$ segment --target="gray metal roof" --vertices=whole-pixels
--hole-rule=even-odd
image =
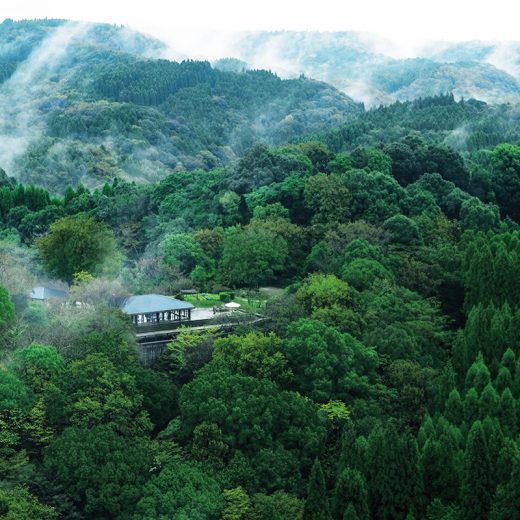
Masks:
[[[186,302],[169,297],[155,294],[146,294],[142,295],[132,296],[127,298],[121,303],[120,307],[122,311],[128,314],[141,314],[174,310],[191,309],[194,307],[191,303]]]
[[[46,287],[34,287],[31,291],[29,296],[31,299],[42,300],[46,300],[51,298],[62,299],[67,296],[67,292],[62,290],[54,289]]]

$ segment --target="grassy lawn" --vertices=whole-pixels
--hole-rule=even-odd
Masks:
[[[204,293],[204,297],[202,294],[190,295],[185,295],[183,299],[188,302],[192,303],[194,306],[204,308],[211,308],[222,304],[219,298],[219,294],[210,294]]]
[[[275,297],[280,296],[284,293],[284,289],[283,288],[273,287],[261,287],[259,290],[260,293],[262,298],[269,299]]]
[[[236,293],[233,301],[240,304],[242,309],[247,311],[256,312],[264,308],[267,300],[282,289],[270,289],[266,291],[261,289],[258,294],[258,298],[248,298],[240,296]],[[222,306],[225,304],[220,299],[218,294],[206,293],[202,293],[194,295],[185,295],[184,300],[191,303],[196,307],[203,308],[209,308]]]
[[[238,296],[234,300],[242,306],[242,309],[247,310],[253,312],[258,312],[265,307],[266,300],[249,299]]]

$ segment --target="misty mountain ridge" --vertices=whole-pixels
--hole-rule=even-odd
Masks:
[[[435,42],[413,49],[400,47],[390,40],[367,34],[354,32],[311,32],[282,31],[277,32],[244,32],[233,36],[232,44],[227,47],[232,56],[255,68],[269,68],[284,77],[293,77],[301,74],[330,83],[354,99],[370,107],[451,92],[458,98],[474,98],[492,104],[520,102],[520,42],[465,42],[459,43]],[[204,55],[208,49],[200,48],[198,56]]]
[[[155,181],[174,171],[223,165],[240,156],[255,142],[264,141],[269,144],[280,144],[300,135],[343,123],[363,111],[361,106],[333,87],[321,82],[304,78],[285,80],[268,71],[248,71],[242,74],[214,69],[208,62],[190,60],[179,62],[149,58],[164,54],[165,44],[124,27],[52,20],[14,22],[7,20],[0,25],[0,67],[2,83],[0,87],[0,166],[21,180],[42,184],[59,191],[66,183],[82,182],[92,186],[118,176],[131,178],[143,182]]]
[[[417,57],[400,59],[391,42],[360,33],[263,32],[235,34],[227,43],[223,34],[222,57],[209,62],[189,59],[204,56],[205,49],[194,45],[187,50],[139,33],[127,27],[46,19],[20,22],[5,20],[0,26],[0,167],[20,180],[44,185],[58,192],[66,185],[81,182],[93,187],[117,176],[152,183],[175,171],[215,168],[239,158],[257,141],[278,145],[354,122],[365,115],[361,102],[370,107],[452,93],[455,99],[474,98],[491,104],[510,103],[514,108],[520,100],[518,44],[487,43],[435,44],[417,51]],[[488,107],[470,116],[476,119],[468,134],[484,132],[487,119],[499,120],[507,133],[512,112]],[[467,149],[468,121],[462,129],[454,124],[437,134],[437,139],[456,143],[461,150]],[[167,57],[186,58],[182,61],[170,61]],[[447,110],[460,111],[458,107],[449,105]]]

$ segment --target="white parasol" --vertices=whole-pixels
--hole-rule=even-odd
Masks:
[[[241,305],[235,302],[229,302],[224,305],[226,309],[233,310],[235,310],[241,307]]]

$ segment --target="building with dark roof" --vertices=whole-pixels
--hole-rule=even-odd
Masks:
[[[122,300],[119,306],[122,311],[130,316],[132,323],[136,326],[149,325],[170,322],[189,321],[191,318],[191,310],[195,307],[190,303],[186,302],[162,295],[152,294],[147,294],[143,295],[131,296]]]
[[[47,301],[51,299],[63,299],[67,297],[67,292],[63,290],[54,289],[47,287],[39,286],[41,287],[33,287],[28,297],[34,300]]]

